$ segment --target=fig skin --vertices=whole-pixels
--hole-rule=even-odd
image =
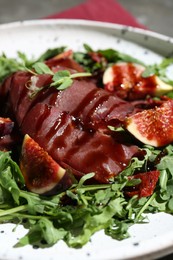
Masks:
[[[137,139],[143,143],[146,144],[157,147],[161,147],[169,144],[173,142],[173,100],[169,100],[164,102],[161,106],[139,112],[131,116],[126,119],[126,129]]]
[[[56,162],[52,158],[44,149],[40,147],[38,143],[33,140],[29,135],[25,135],[23,143],[22,148],[20,159],[20,168],[22,173],[24,177],[26,186],[29,191],[39,194],[49,195],[53,195],[58,193],[69,188],[72,184],[72,179],[69,173]]]

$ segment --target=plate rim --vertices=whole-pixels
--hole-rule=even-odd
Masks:
[[[94,27],[92,26],[98,27],[102,27],[110,29],[123,30],[128,30],[129,32],[133,32],[139,34],[163,40],[164,41],[168,41],[173,44],[173,37],[169,36],[147,29],[130,26],[116,23],[105,22],[92,20],[76,19],[64,19],[60,18],[54,19],[49,18],[47,19],[43,19],[23,20],[0,24],[0,30],[11,28],[15,28],[24,26],[43,25],[53,25],[57,24],[64,25],[64,24],[71,25],[76,25],[87,26]]]
[[[23,28],[32,28],[35,26],[61,26],[82,27],[87,29],[90,28],[93,30],[94,28],[99,30],[102,32],[108,30],[114,35],[124,40],[132,42],[137,44],[142,47],[147,48],[156,53],[166,57],[169,57],[173,55],[173,37],[167,36],[163,34],[147,29],[134,27],[116,23],[105,22],[92,20],[76,19],[53,19],[47,18],[49,19],[43,19],[25,20],[17,21],[1,24],[0,25],[0,33],[6,30],[18,29]],[[164,47],[161,45],[164,44]]]

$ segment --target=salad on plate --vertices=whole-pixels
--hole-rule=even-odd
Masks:
[[[94,50],[88,45],[84,43],[84,51],[75,51],[62,46],[58,48],[48,50],[35,60],[28,59],[24,53],[18,52],[18,59],[10,58],[3,54],[0,59],[0,223],[12,223],[23,225],[28,231],[26,235],[18,240],[14,246],[19,247],[30,244],[34,246],[49,247],[62,240],[70,247],[77,248],[84,246],[97,231],[102,230],[114,239],[121,240],[129,237],[128,228],[134,224],[148,222],[147,213],[155,213],[160,212],[173,213],[173,165],[172,161],[173,151],[173,82],[166,71],[173,62],[173,58],[165,58],[160,64],[146,65],[142,61],[113,49],[104,49]]]

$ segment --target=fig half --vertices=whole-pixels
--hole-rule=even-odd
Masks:
[[[131,100],[141,99],[146,97],[147,95],[154,96],[161,96],[173,90],[173,86],[170,85],[162,81],[158,76],[154,75],[147,77],[144,78],[142,75],[145,69],[145,67],[141,65],[133,63],[121,62],[120,62],[111,66],[106,69],[103,75],[103,82],[105,89],[111,92],[115,92],[118,96],[124,99]]]
[[[66,170],[59,165],[44,149],[40,147],[38,143],[33,140],[29,135],[25,135],[22,147],[21,155],[20,160],[20,165],[21,171],[24,177],[26,186],[28,190],[38,194],[48,194],[52,195],[64,190],[68,188],[72,185],[72,181],[71,177]]]
[[[151,145],[152,146],[159,147],[167,145],[173,142],[173,100],[168,100],[163,103],[160,107],[156,107],[152,109],[146,110],[141,111],[143,112],[139,112],[127,118],[126,123],[126,129],[135,137],[140,141],[145,144]]]

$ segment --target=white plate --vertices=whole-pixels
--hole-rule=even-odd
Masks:
[[[148,64],[159,62],[163,55],[168,56],[173,53],[173,40],[168,37],[140,29],[136,29],[124,26],[98,22],[75,20],[39,20],[35,21],[28,21],[2,25],[0,27],[0,53],[4,52],[11,57],[15,57],[18,50],[24,52],[30,56],[37,56],[47,49],[60,46],[67,46],[75,50],[83,50],[83,42],[91,45],[94,49],[103,48],[113,48],[133,56],[144,61]],[[69,260],[102,259],[106,260],[117,259],[152,259],[173,252],[173,216],[162,213],[149,215],[149,224],[136,225],[130,228],[131,237],[123,241],[117,241],[105,236],[102,231],[94,235],[89,243],[81,249],[71,249],[66,246],[64,242],[60,242],[51,248],[45,249],[33,249],[30,245],[23,248],[14,249],[13,246],[17,241],[17,239],[25,234],[26,230],[19,226],[15,232],[12,232],[13,224],[8,224],[0,225],[0,259],[23,259],[28,260],[43,259],[48,259],[52,260],[59,259]]]

